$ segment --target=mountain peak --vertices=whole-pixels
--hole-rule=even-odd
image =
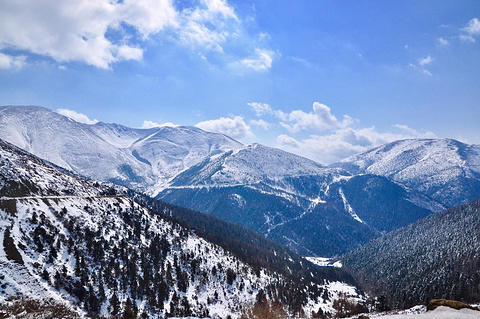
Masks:
[[[353,156],[331,165],[331,167],[340,167],[349,171],[353,174],[366,173],[384,176],[410,187],[421,190],[433,198],[448,206],[468,202],[480,196],[480,145],[468,145],[453,139],[409,139],[392,142]]]

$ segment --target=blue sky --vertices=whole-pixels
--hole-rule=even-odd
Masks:
[[[183,1],[159,0],[85,0],[71,1],[1,0],[0,5],[0,105],[41,105],[83,121],[115,122],[132,127],[172,124],[197,126],[207,130],[225,133],[245,143],[256,142],[284,149],[327,164],[347,156],[396,139],[422,137],[453,138],[480,145],[480,1],[367,1],[270,0],[254,1],[195,0]]]

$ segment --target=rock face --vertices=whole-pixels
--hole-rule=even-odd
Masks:
[[[453,300],[439,299],[431,299],[427,307],[427,310],[430,311],[434,310],[439,307],[442,306],[448,307],[456,310],[465,309],[470,309],[478,311],[480,311],[479,307],[473,307],[463,302]]]

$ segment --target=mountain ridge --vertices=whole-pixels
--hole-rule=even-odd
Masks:
[[[245,145],[225,136],[190,127],[165,127],[146,130],[129,128],[118,124],[98,123],[94,125],[81,124],[47,109],[32,107],[0,107],[0,135],[23,140],[16,145],[32,144],[39,156],[52,149],[51,157],[80,175],[126,186],[168,202],[211,214],[242,225],[305,255],[329,257],[336,256],[355,248],[382,234],[458,202],[465,201],[479,192],[480,178],[476,178],[480,160],[480,147],[446,140],[421,140],[399,141],[379,147],[364,155],[370,166],[383,166],[381,160],[390,160],[382,167],[407,167],[413,179],[418,174],[419,185],[376,171],[369,171],[366,165],[355,164],[353,159],[328,166],[276,149],[257,144]],[[458,159],[464,159],[460,168],[454,169]],[[438,161],[451,171],[438,169]],[[41,115],[32,116],[25,109],[37,112]],[[442,191],[443,187],[450,187],[455,192]],[[49,125],[48,117],[54,118]],[[24,123],[19,119],[29,119]]]
[[[239,317],[243,309],[254,303],[259,293],[272,302],[282,303],[291,314],[307,311],[335,312],[329,299],[338,297],[340,292],[335,285],[354,292],[354,288],[334,281],[341,276],[330,271],[330,280],[321,271],[302,258],[279,247],[278,251],[266,253],[286,259],[287,265],[298,271],[287,276],[275,272],[251,260],[249,264],[235,256],[231,251],[209,241],[165,215],[172,211],[169,207],[160,203],[163,213],[159,213],[135,201],[126,194],[117,194],[115,189],[62,172],[22,150],[0,140],[0,244],[0,264],[2,271],[0,278],[0,301],[17,295],[33,298],[49,298],[69,304],[86,317],[112,316],[129,307],[139,315],[143,313],[149,317],[220,316]],[[10,185],[14,182],[22,186],[14,193]],[[217,232],[220,242],[223,235]]]
[[[468,145],[452,139],[410,139],[392,142],[352,156],[329,166],[345,169],[353,174],[366,173],[384,176],[392,180],[422,192],[448,207],[466,203],[480,196],[480,145]]]
[[[110,124],[101,122],[94,124],[82,124],[42,106],[1,106],[0,111],[0,137],[36,155],[65,168],[87,177],[105,181],[110,181],[153,194],[177,173],[202,160],[207,156],[239,147],[240,143],[222,134],[205,132],[198,128],[182,126],[178,127],[164,127],[148,129],[136,129],[117,124]],[[193,143],[197,144],[188,148],[184,146]],[[173,130],[177,134],[168,134]]]

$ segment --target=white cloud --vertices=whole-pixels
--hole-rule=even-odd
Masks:
[[[414,138],[436,138],[435,134],[428,132],[419,132],[413,129],[403,125],[394,125],[391,132],[378,132],[374,127],[358,129],[348,128],[339,129],[328,135],[312,135],[305,139],[299,140],[287,135],[281,135],[277,137],[277,147],[285,150],[317,161],[325,164],[329,164],[349,156],[389,142],[401,139]]]
[[[461,30],[466,33],[460,35],[460,39],[463,41],[475,42],[475,38],[473,37],[480,35],[480,21],[476,18],[472,18],[468,23],[466,27]]]
[[[267,131],[271,128],[272,124],[265,121],[261,119],[257,120],[252,120],[248,123],[253,126],[257,126],[262,128],[266,131]]]
[[[147,129],[159,127],[164,127],[166,126],[171,127],[175,127],[179,126],[172,123],[168,122],[161,124],[156,123],[156,122],[144,120],[143,125],[142,124],[141,129]]]
[[[441,38],[438,39],[438,44],[441,46],[447,46],[449,45],[449,41],[441,37]]]
[[[205,25],[192,21],[188,21],[185,25],[180,32],[180,40],[185,44],[190,46],[194,48],[200,47],[204,47],[208,50],[211,50],[219,52],[223,52],[223,47],[220,45],[227,39],[228,33],[210,29]]]
[[[224,0],[200,0],[200,5],[196,7],[184,9],[179,15],[179,23],[177,30],[181,42],[195,49],[201,48],[222,53],[224,44],[228,38],[234,36],[240,22],[233,8]]]
[[[319,130],[329,130],[347,127],[358,121],[345,114],[343,120],[339,121],[332,113],[330,108],[326,105],[318,102],[313,102],[313,111],[307,113],[302,110],[294,110],[289,112],[273,109],[270,105],[265,103],[252,102],[247,104],[253,109],[257,117],[261,117],[267,115],[275,118],[280,121],[277,124],[292,133],[297,133],[301,131],[310,129]],[[251,121],[250,123],[254,125],[266,127],[265,123],[258,121]],[[274,124],[268,123],[269,128]]]
[[[414,63],[410,63],[409,66],[415,69],[419,70],[424,74],[430,76],[432,76],[432,73],[424,67],[430,65],[431,65],[434,60],[433,59],[431,56],[427,56],[427,57],[419,59],[414,65]]]
[[[126,34],[122,39],[114,40],[107,34],[112,33],[118,34],[128,33],[124,27],[126,25],[136,30],[144,40],[150,35],[176,23],[176,12],[170,0],[125,0],[121,2],[106,0],[50,1],[23,0],[25,1],[5,0],[0,3],[0,42],[3,48],[10,48],[50,57],[59,62],[78,61],[101,68],[109,68],[112,63],[124,60],[138,60],[142,58],[143,50],[130,41],[132,34]]]
[[[247,103],[255,112],[258,117],[259,117],[265,114],[273,114],[273,110],[269,104],[264,103],[250,102],[252,103]]]
[[[431,56],[428,56],[428,57],[420,59],[419,61],[419,65],[423,66],[428,65],[430,65],[432,63],[433,59],[432,60]]]
[[[331,112],[330,108],[324,104],[316,102],[313,105],[313,112],[307,113],[301,110],[295,110],[289,113],[285,113],[281,111],[276,111],[276,116],[282,120],[281,125],[291,132],[298,132],[302,130],[309,129],[327,130],[342,127],[346,127],[354,123],[356,121],[347,115],[345,115],[343,120],[339,121]]]
[[[248,58],[242,60],[240,63],[244,66],[255,71],[266,71],[270,69],[272,65],[274,55],[276,54],[272,51],[264,49],[255,49],[255,55]]]
[[[243,118],[239,116],[236,116],[232,118],[226,118],[222,117],[218,119],[201,122],[195,125],[195,126],[200,128],[206,131],[221,133],[233,138],[238,139],[246,138],[250,138],[254,137],[250,127],[246,124]]]
[[[165,36],[174,41],[179,41],[196,48],[200,47],[211,50],[222,52],[222,43],[232,35],[240,22],[231,6],[224,0],[194,0],[189,7],[179,11],[174,5],[181,5],[171,0],[125,0],[121,1],[101,0],[85,0],[69,1],[5,0],[0,2],[0,50],[6,49],[32,53],[51,58],[60,63],[76,61],[107,70],[114,63],[127,60],[139,60],[143,58],[145,40],[162,31],[170,31]],[[17,63],[21,60],[8,60],[3,53],[0,57],[1,68]]]
[[[14,68],[18,69],[23,67],[25,65],[26,57],[24,56],[11,56],[4,54],[0,52],[0,69],[9,69]]]
[[[66,109],[57,109],[57,113],[58,113],[67,117],[68,117],[77,122],[86,124],[90,124],[90,125],[98,123],[98,120],[91,120],[85,115],[72,110]]]

